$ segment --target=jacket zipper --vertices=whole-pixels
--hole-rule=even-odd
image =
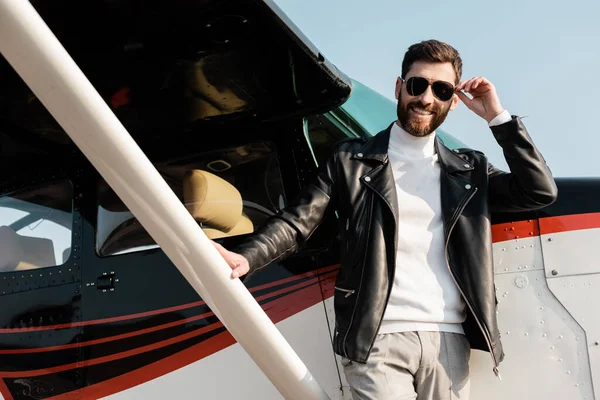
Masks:
[[[445,255],[447,267],[454,282],[474,317],[479,327],[483,334],[490,352],[494,365],[493,372],[501,381],[501,376],[495,356],[492,349],[491,342],[478,317],[457,281],[450,266],[448,254],[448,246],[450,237],[455,225],[458,220],[459,219],[455,217],[460,214],[466,205],[472,198],[479,189],[475,188],[471,192],[468,197],[465,198],[455,212],[453,217],[454,221],[452,223],[448,232],[448,235],[445,246]]]
[[[346,344],[347,338],[351,328],[356,310],[356,304],[355,304],[349,324],[346,333],[342,342],[344,354],[346,358],[349,358],[346,349]],[[365,241],[367,248],[365,248],[365,254],[361,271],[360,283],[358,289],[357,296],[359,295],[362,287],[365,266],[365,262],[368,248],[369,238],[369,233],[368,233]],[[369,214],[367,223],[365,226],[369,227],[371,223],[372,216],[373,202],[373,198],[371,195],[370,199],[369,210]]]
[[[344,292],[346,293],[344,297],[347,298],[356,292],[352,289],[346,289],[335,286],[335,290],[340,290],[338,291]]]

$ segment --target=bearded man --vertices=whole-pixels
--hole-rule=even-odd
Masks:
[[[340,220],[343,253],[334,298],[336,319],[334,349],[342,358],[345,374],[355,400],[417,399],[424,400],[469,399],[469,349],[480,349],[490,353],[495,374],[504,357],[497,323],[492,254],[490,213],[532,210],[552,204],[557,196],[557,189],[550,171],[519,117],[510,115],[502,106],[493,84],[482,76],[461,81],[462,61],[458,52],[451,46],[435,39],[411,45],[404,56],[401,76],[396,80],[397,119],[385,130],[371,138],[346,140],[338,144],[326,162],[320,166],[317,178],[304,188],[299,197],[232,252],[214,243],[231,267],[234,278],[253,272],[296,251],[318,226],[327,209],[335,209]],[[437,137],[436,130],[460,101],[486,122],[505,155],[510,173],[493,168],[483,153],[469,149],[449,149]]]

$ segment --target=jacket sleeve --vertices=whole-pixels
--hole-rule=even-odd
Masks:
[[[512,116],[511,121],[490,128],[502,149],[507,163],[510,169],[510,173],[499,170],[489,164],[488,168],[489,184],[489,203],[491,212],[509,212],[533,210],[545,207],[553,203],[557,197],[557,188],[552,175],[543,157],[532,141],[520,117]]]
[[[251,235],[243,242],[233,250],[242,255],[248,260],[250,269],[245,279],[257,271],[273,262],[283,259],[297,251],[319,226],[325,215],[327,209],[332,203],[335,185],[337,152],[335,150],[323,165],[319,167],[316,177],[302,189],[295,199],[277,214],[269,218],[258,231]]]

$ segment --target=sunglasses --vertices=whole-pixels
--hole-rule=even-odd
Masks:
[[[442,101],[447,101],[451,99],[456,88],[451,83],[444,81],[435,81],[431,83],[432,91],[435,97]],[[426,78],[420,77],[412,77],[407,80],[400,78],[408,86],[406,86],[408,94],[412,96],[418,96],[424,93],[427,89],[430,83]]]

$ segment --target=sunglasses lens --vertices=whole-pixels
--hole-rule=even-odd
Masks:
[[[425,92],[428,86],[429,86],[429,82],[425,78],[419,77],[413,77],[407,80],[407,91],[409,95],[414,96],[418,96]]]
[[[432,89],[436,97],[443,101],[447,101],[451,99],[454,93],[454,87],[450,84],[446,82],[441,81],[437,81],[432,84]]]

